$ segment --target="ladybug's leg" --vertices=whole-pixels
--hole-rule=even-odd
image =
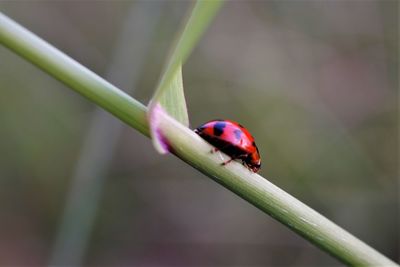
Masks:
[[[217,152],[220,151],[221,151],[221,150],[215,147],[213,147],[210,152],[211,154],[212,152],[212,154]],[[224,162],[220,165],[224,165],[228,163],[234,159],[230,159],[229,161],[225,162]],[[223,155],[222,157],[221,153],[218,153],[220,159],[223,160],[224,160]]]
[[[242,161],[242,165],[248,169],[248,170],[252,171],[252,170],[249,166],[245,161]]]
[[[215,147],[213,147],[210,152],[211,153],[213,154],[214,153],[219,151],[219,149]]]
[[[229,163],[234,160],[234,158],[230,158],[230,159],[220,164],[223,166],[227,165]]]
[[[245,159],[247,155],[245,154],[237,154],[233,156],[232,155],[230,159],[220,164],[223,166],[227,165],[229,163],[234,160],[239,159],[241,159],[243,163],[244,157]]]
[[[237,156],[238,155],[232,156],[230,156],[232,157],[228,160],[220,164],[223,166],[227,165],[229,163],[234,160],[239,159],[243,158],[242,157],[241,155]]]

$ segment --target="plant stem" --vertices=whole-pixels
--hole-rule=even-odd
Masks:
[[[378,252],[301,202],[274,185],[264,178],[249,171],[237,162],[221,167],[218,153],[209,154],[211,147],[197,135],[168,116],[163,116],[160,126],[175,155],[271,216],[345,263],[355,266],[396,266],[396,264]],[[146,118],[147,109],[143,105],[47,43],[2,14],[0,12],[0,43],[12,50],[50,74],[90,100],[113,114],[120,119],[145,135],[149,137],[148,124]]]

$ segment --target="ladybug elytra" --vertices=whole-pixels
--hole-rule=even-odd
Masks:
[[[215,151],[220,150],[232,158],[221,165],[225,165],[234,160],[239,160],[253,172],[258,172],[261,166],[261,161],[258,149],[252,136],[246,128],[236,122],[228,120],[212,120],[200,126],[194,130],[198,135],[216,148]]]

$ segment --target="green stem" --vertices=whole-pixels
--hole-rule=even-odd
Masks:
[[[343,229],[271,183],[264,178],[245,169],[241,164],[233,162],[227,166],[221,167],[218,153],[209,154],[211,147],[192,131],[169,117],[163,115],[160,126],[175,155],[260,209],[345,263],[356,266],[396,266],[396,264]],[[90,100],[113,114],[117,117],[145,135],[149,136],[148,124],[146,118],[147,108],[106,81],[19,25],[4,15],[0,13],[0,43],[12,50],[50,74]]]

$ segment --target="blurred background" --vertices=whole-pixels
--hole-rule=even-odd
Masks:
[[[96,106],[4,47],[0,49],[0,266],[342,266],[340,263],[268,216],[173,156],[158,156],[147,138],[100,110]],[[261,175],[315,209],[395,261],[399,261],[398,104],[398,1],[355,1],[231,1],[226,3],[184,66],[183,75],[192,128],[214,118],[225,118],[238,121],[249,129],[255,137],[263,160]],[[153,92],[172,42],[190,7],[190,3],[181,1],[0,1],[0,10],[101,76],[110,81],[146,105]]]

